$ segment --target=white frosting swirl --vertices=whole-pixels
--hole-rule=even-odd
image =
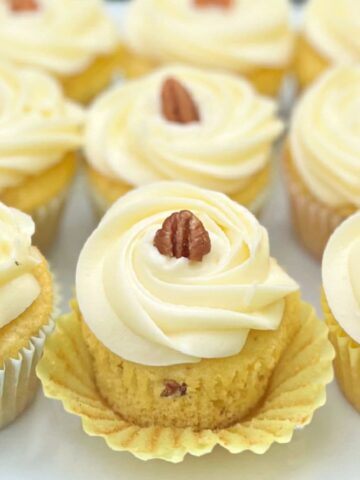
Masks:
[[[35,228],[31,217],[15,209],[6,206],[0,202],[0,319],[0,329],[23,313],[34,301],[40,293],[40,286],[32,273],[33,268],[40,261],[38,253],[31,245],[31,236],[33,235]]]
[[[300,101],[294,115],[291,133],[291,147],[293,160],[306,185],[315,196],[327,204],[336,207],[351,205],[360,206],[360,65],[350,65],[335,68],[331,70],[322,77],[308,90]]]
[[[4,63],[0,63],[0,192],[5,188],[18,185],[28,176],[38,174],[50,168],[60,161],[66,153],[77,149],[82,144],[82,129],[84,118],[84,114],[81,108],[73,103],[66,100],[57,82],[48,75],[31,69],[16,68]]]
[[[332,313],[336,320],[347,334],[356,342],[360,343],[360,278],[359,274],[360,258],[360,213],[356,213],[341,224],[333,234],[329,241],[324,253],[322,269],[323,284],[327,301]]]
[[[360,62],[360,9],[359,0],[311,0],[306,11],[304,30],[307,40],[324,56],[331,62],[337,63],[347,61]]]
[[[110,209],[83,248],[77,268],[76,287],[78,301],[84,320],[99,340],[114,353],[130,361],[147,365],[166,365],[195,362],[203,358],[227,357],[238,353],[244,346],[250,329],[277,330],[283,316],[286,296],[298,288],[270,256],[267,232],[250,212],[223,194],[176,182],[160,182],[134,190],[117,201]],[[202,222],[211,238],[211,251],[198,263],[185,258],[176,259],[161,255],[153,243],[156,232],[170,214],[185,209],[192,211]]]
[[[65,76],[75,74],[87,68],[99,55],[106,54],[114,50],[119,40],[115,25],[106,14],[101,0],[36,0],[39,6],[36,11],[14,12],[8,6],[8,1],[0,0],[0,58],[25,65],[30,65],[40,67],[57,75]]]
[[[177,61],[205,67],[220,68],[244,73],[259,67],[284,67],[289,63],[293,50],[293,35],[290,28],[289,17],[289,3],[285,0],[234,0],[233,6],[227,9],[214,7],[202,8],[196,6],[194,0],[132,0],[125,28],[125,38],[130,47],[139,53],[160,62]]]
[[[282,123],[276,116],[276,105],[272,100],[259,96],[248,83],[231,74],[223,74],[182,66],[170,66],[159,70],[148,76],[116,86],[101,96],[93,105],[88,115],[85,135],[86,155],[91,165],[105,176],[119,179],[131,185],[138,186],[160,180],[176,180],[187,181],[203,187],[219,190],[229,194],[237,193],[251,181],[253,176],[263,169],[270,160],[272,145],[282,130]],[[200,121],[184,125],[167,121],[161,112],[161,91],[164,80],[170,76],[180,81],[190,93],[200,112]]]

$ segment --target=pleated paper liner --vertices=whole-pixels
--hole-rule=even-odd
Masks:
[[[46,339],[53,330],[55,324],[55,320],[59,314],[59,306],[61,299],[60,289],[55,279],[54,281],[54,307],[52,315],[50,316],[48,324],[43,327],[39,330],[38,334],[30,338],[27,346],[20,350],[16,358],[10,358],[5,361],[3,368],[0,368],[0,430],[14,421],[30,404],[34,399],[38,386],[38,379],[36,375],[36,366],[41,357]]]
[[[329,336],[336,352],[336,357],[334,362],[336,378],[345,396],[352,405],[360,412],[360,345],[351,338],[340,326],[335,319],[326,300],[324,291],[322,294],[322,306],[324,313],[326,322],[329,328]]]
[[[354,210],[350,207],[341,212],[335,210],[319,201],[306,189],[292,164],[291,155],[287,145],[284,152],[284,169],[286,185],[288,191],[291,208],[291,214],[293,226],[299,240],[310,253],[319,260],[321,260],[325,247],[331,235],[334,231]]]
[[[266,395],[261,405],[251,417],[228,428],[215,431],[210,430],[194,431],[190,428],[166,428],[158,426],[143,428],[124,420],[110,408],[101,397],[96,386],[90,356],[82,336],[80,322],[74,314],[65,315],[59,319],[55,330],[46,343],[43,357],[38,366],[37,373],[42,382],[45,396],[63,401],[65,410],[81,417],[84,430],[89,435],[103,437],[110,448],[117,451],[128,451],[142,460],[161,459],[175,463],[183,460],[186,454],[200,456],[209,453],[216,445],[220,445],[232,453],[239,453],[248,450],[258,454],[264,454],[273,443],[289,443],[295,430],[309,424],[316,409],[324,405],[326,400],[326,386],[333,378],[332,362],[334,355],[334,351],[328,339],[328,330],[325,324],[317,319],[312,307],[304,303],[299,314],[302,318],[302,325],[283,356],[274,373]]]
[[[54,197],[46,204],[36,209],[31,215],[36,226],[36,230],[33,239],[33,244],[37,246],[42,252],[46,252],[52,245],[56,237],[66,202],[69,195],[70,187],[66,188],[55,197]]]

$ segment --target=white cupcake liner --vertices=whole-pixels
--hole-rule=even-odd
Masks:
[[[38,387],[38,380],[36,374],[36,366],[41,357],[47,336],[52,332],[55,326],[55,320],[60,312],[59,306],[61,301],[61,294],[58,284],[54,278],[54,308],[49,320],[48,324],[40,329],[37,335],[30,337],[28,345],[20,350],[17,357],[5,360],[3,368],[0,368],[0,430],[11,423],[30,405],[34,398]]]
[[[32,242],[43,252],[49,248],[55,239],[58,229],[58,227],[71,187],[67,187],[56,196],[52,198],[49,202],[30,213],[33,220],[36,226],[36,231]]]

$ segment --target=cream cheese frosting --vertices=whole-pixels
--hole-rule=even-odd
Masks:
[[[337,63],[347,61],[352,61],[356,62],[360,61],[360,9],[359,0],[311,0],[306,11],[304,30],[306,38],[317,50],[331,62]]]
[[[39,255],[35,249],[31,246],[31,238],[35,229],[34,224],[31,217],[15,209],[6,206],[0,202],[0,316],[0,329],[21,315],[36,299],[40,293],[40,286],[37,281],[32,272],[34,268],[40,261]]]
[[[298,171],[307,187],[315,196],[328,205],[339,207],[353,205],[360,208],[360,65],[343,65],[330,70],[323,76],[308,90],[300,101],[294,115],[290,137],[292,157]]]
[[[332,313],[336,320],[347,334],[356,342],[360,343],[360,277],[359,273],[360,261],[360,213],[356,213],[341,224],[333,234],[329,241],[324,254],[322,268],[323,285],[327,301]]]
[[[0,192],[6,188],[19,185],[29,176],[36,175],[50,168],[59,162],[67,152],[77,150],[82,144],[84,113],[79,106],[65,99],[60,87],[56,81],[46,74],[32,69],[13,67],[6,63],[0,62]]]
[[[102,0],[36,0],[38,7],[36,11],[13,12],[7,0],[0,0],[0,58],[24,65],[38,66],[56,75],[65,76],[76,74],[87,68],[98,56],[112,52],[116,47],[119,41],[116,27],[106,14]]]
[[[293,35],[290,28],[289,17],[289,3],[285,0],[234,0],[229,8],[211,7],[201,8],[196,5],[194,0],[132,0],[125,25],[125,39],[131,49],[158,62],[178,61],[199,66],[225,69],[245,73],[260,67],[272,67],[277,68],[287,66],[291,58],[293,50]]]
[[[282,124],[276,115],[275,101],[259,96],[249,83],[231,74],[219,73],[183,66],[174,65],[160,69],[146,77],[115,86],[99,98],[90,110],[85,131],[85,149],[87,158],[93,168],[109,178],[120,180],[133,186],[138,186],[161,180],[176,180],[187,181],[206,188],[219,190],[228,194],[238,193],[251,182],[252,178],[269,163],[274,142],[282,131]],[[168,121],[162,114],[161,103],[161,91],[165,80],[170,77],[177,78],[191,94],[200,114],[200,121],[184,125]]]
[[[243,348],[250,330],[277,330],[283,317],[286,296],[299,288],[270,255],[267,232],[250,212],[223,194],[179,182],[159,182],[134,190],[118,200],[109,210],[82,250],[77,268],[76,291],[80,310],[86,323],[98,339],[110,350],[128,361],[155,366],[197,362],[204,358],[220,358],[236,354]],[[189,209],[202,223],[209,234],[211,242],[211,251],[199,262],[162,255],[154,245],[155,234],[166,218],[174,212]]]

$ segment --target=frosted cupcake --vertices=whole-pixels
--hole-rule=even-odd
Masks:
[[[320,259],[329,237],[338,224],[360,207],[360,146],[359,142],[360,126],[360,65],[350,65],[332,69],[318,80],[305,94],[298,104],[292,123],[289,140],[285,154],[286,183],[290,194],[293,221],[299,238],[308,250]]]
[[[78,101],[87,102],[111,82],[118,62],[119,48],[119,41],[116,27],[107,16],[102,0],[5,0],[0,2],[0,59],[7,60],[25,66],[35,66],[47,71],[60,80],[67,95]]]
[[[87,172],[96,208],[101,214],[118,198],[130,189],[159,180],[180,180],[220,191],[227,194],[256,213],[260,210],[269,187],[271,176],[272,145],[282,131],[282,122],[277,118],[275,102],[258,95],[250,84],[236,76],[182,66],[163,67],[147,76],[114,87],[99,97],[92,106],[87,117],[85,140],[85,154],[87,161]]]
[[[139,188],[122,197],[109,210],[84,246],[79,259],[76,276],[76,301],[72,302],[72,311],[58,320],[37,370],[46,395],[63,400],[66,410],[82,417],[84,430],[89,434],[103,437],[112,449],[130,451],[141,459],[160,458],[179,463],[188,452],[198,456],[210,452],[218,443],[234,453],[250,450],[258,454],[265,453],[273,442],[286,443],[290,441],[295,428],[309,423],[315,410],[325,403],[325,386],[332,378],[333,349],[327,338],[327,327],[316,318],[313,308],[301,301],[298,286],[270,255],[267,232],[249,211],[223,194],[179,182],[161,182]]]
[[[341,224],[331,237],[324,254],[322,270],[323,284],[324,289],[322,303],[326,321],[330,330],[330,338],[336,350],[335,369],[337,378],[341,388],[347,398],[360,413],[360,277],[359,273],[360,257],[360,213],[356,213]]]
[[[180,2],[176,0],[163,1],[159,0],[136,0],[131,3],[125,26],[124,41],[129,51],[122,59],[124,73],[130,77],[138,76],[160,64],[176,62],[186,63],[198,67],[206,67],[229,71],[245,76],[263,93],[274,96],[278,93],[284,77],[292,61],[293,49],[293,36],[289,21],[289,3],[285,0],[184,0]]]
[[[0,201],[19,209],[31,215],[35,221],[37,228],[34,242],[43,249],[48,247],[55,237],[60,217],[76,167],[76,153],[82,142],[82,131],[84,116],[81,108],[65,99],[59,85],[49,75],[30,69],[16,68],[0,62]]]
[[[359,33],[360,11],[358,0],[310,0],[306,13],[304,26],[298,44],[296,63],[297,76],[302,87],[306,87],[331,65],[347,62],[359,63],[360,59],[360,46]]]
[[[46,261],[37,249],[31,245],[31,237],[34,232],[34,224],[30,217],[15,209],[9,208],[0,202],[0,346],[0,429],[16,418],[32,400],[37,386],[35,371],[36,364],[41,355],[43,345],[46,334],[51,327],[54,301],[52,278]]]

